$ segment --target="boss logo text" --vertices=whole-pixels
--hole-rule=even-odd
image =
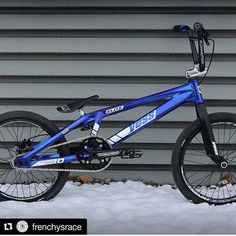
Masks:
[[[155,110],[151,112],[140,119],[134,123],[135,124],[130,125],[130,132],[132,132],[145,125],[156,118],[156,110]]]

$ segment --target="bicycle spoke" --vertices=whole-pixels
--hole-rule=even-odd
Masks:
[[[221,170],[214,167],[218,166],[211,159],[209,163],[210,158],[206,155],[202,138],[197,136],[201,134],[200,132],[195,135],[189,143],[187,148],[185,151],[185,159],[183,160],[184,176],[185,179],[189,188],[199,196],[211,202],[219,203],[232,200],[236,200],[236,174],[234,170],[234,166],[236,163],[236,146],[235,141],[236,135],[236,127],[234,124],[225,122],[220,122],[212,125],[219,154],[228,162],[228,167],[231,171],[227,173],[227,167],[225,170]],[[209,171],[204,170],[192,171],[188,170],[188,165],[195,166],[204,165],[208,166]],[[197,146],[191,146],[197,144]]]
[[[198,162],[190,160],[185,160],[185,162],[189,162],[198,164],[202,165],[203,163],[202,162]]]
[[[186,153],[187,155],[194,156],[204,156],[206,155],[202,155],[191,153]]]
[[[60,172],[52,171],[54,172],[47,171],[33,170],[29,170],[25,171],[12,169],[9,169],[0,169],[0,191],[3,195],[12,199],[29,199],[41,196],[44,192],[49,190],[56,180]],[[32,123],[21,121],[13,121],[0,126],[0,136],[2,141],[0,141],[0,163],[10,163],[13,159],[14,156],[18,155],[18,149],[23,141],[24,140],[30,140],[31,145],[36,145],[42,141],[45,137],[49,137],[49,134],[42,128]],[[53,150],[57,153],[57,149]]]

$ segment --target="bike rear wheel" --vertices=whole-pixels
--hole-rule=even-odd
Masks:
[[[13,158],[17,155],[28,151],[43,140],[52,136],[59,132],[58,128],[50,121],[39,115],[31,112],[19,111],[15,112],[10,112],[0,115],[0,201],[7,200],[29,201],[48,200],[56,196],[66,183],[69,172],[68,172],[33,170],[20,170],[15,168],[11,165]],[[69,155],[68,151],[64,146],[57,149],[50,150],[50,153],[58,153],[62,156]]]
[[[236,115],[229,113],[216,113],[208,115],[212,126],[219,155],[226,159],[229,165],[225,169],[221,167],[214,162],[206,155],[201,134],[201,124],[199,120],[196,121],[184,130],[176,142],[172,155],[172,172],[176,185],[185,197],[196,203],[207,202],[211,204],[224,204],[234,202],[236,201]]]

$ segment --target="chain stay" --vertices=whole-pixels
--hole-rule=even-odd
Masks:
[[[80,169],[64,169],[48,168],[19,168],[15,167],[16,172],[18,170],[24,171],[33,170],[44,171],[48,171],[65,172],[86,172],[86,173],[90,172],[90,173],[103,171],[104,170],[111,164],[111,159],[108,164],[104,167],[100,169],[96,170]]]

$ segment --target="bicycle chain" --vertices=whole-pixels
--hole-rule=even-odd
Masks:
[[[53,148],[54,148],[65,145],[79,141],[83,141],[83,140],[94,136],[87,136],[85,137],[71,140],[61,143],[50,146],[44,149],[42,153],[43,153]],[[16,155],[14,159],[18,158],[19,157],[23,156],[27,153],[22,153],[18,155]]]
[[[65,169],[47,168],[18,168],[14,166],[15,170],[27,171],[30,170],[46,171],[50,171],[67,172],[87,172],[85,173],[92,172],[90,173],[99,172],[105,170],[111,163],[111,159],[106,166],[98,170],[79,169]],[[65,145],[76,142],[77,141],[82,141],[86,139],[95,136],[87,136],[85,137],[76,139],[67,141],[62,143],[56,144],[48,147],[43,151],[45,152],[53,148]],[[25,155],[25,153],[18,155],[12,160],[14,160],[18,157]]]

